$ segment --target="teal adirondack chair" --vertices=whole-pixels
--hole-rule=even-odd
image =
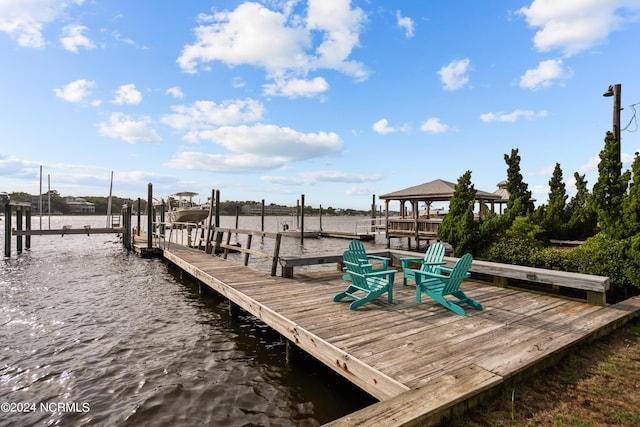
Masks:
[[[445,246],[440,242],[436,242],[428,247],[423,258],[415,257],[401,258],[401,260],[403,271],[403,285],[407,286],[407,280],[410,279],[415,281],[415,270],[408,267],[410,262],[421,262],[422,264],[419,270],[425,272],[431,272],[435,271],[436,267],[441,266],[446,264],[443,260],[445,252]]]
[[[472,260],[472,254],[464,254],[456,263],[452,269],[441,267],[436,267],[435,272],[426,272],[415,269],[416,289],[416,302],[421,303],[421,294],[424,293],[445,307],[459,315],[465,316],[465,310],[459,305],[466,304],[477,310],[483,310],[482,305],[476,301],[468,297],[460,288],[461,282],[471,274],[468,271],[471,266]],[[445,297],[451,296],[457,299],[452,301]]]
[[[385,270],[371,271],[371,264],[361,262],[360,254],[348,250],[343,253],[343,261],[345,265],[345,271],[351,276],[351,282],[348,286],[345,291],[334,296],[333,301],[338,302],[345,298],[354,300],[349,307],[352,311],[366,303],[373,300],[386,293],[388,302],[392,304],[393,296],[393,286],[396,270]]]
[[[355,253],[362,264],[369,264],[370,266],[368,272],[376,271],[380,271],[387,270],[390,262],[390,258],[379,256],[371,255],[367,255],[366,250],[364,246],[360,240],[353,239],[349,244],[348,251]],[[372,264],[369,263],[373,260],[380,262],[382,265],[375,269]],[[351,276],[348,274],[343,275],[343,280],[350,280]],[[346,266],[344,270],[346,271]]]

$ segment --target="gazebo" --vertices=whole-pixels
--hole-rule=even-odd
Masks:
[[[390,247],[390,239],[407,237],[410,246],[412,237],[419,248],[420,240],[428,241],[436,238],[437,228],[443,217],[439,215],[431,215],[430,210],[431,203],[435,201],[450,201],[453,195],[456,184],[439,179],[433,181],[394,192],[382,195],[378,198],[385,201],[385,215],[387,247]],[[494,203],[502,199],[501,195],[476,189],[476,200],[481,206],[488,201],[491,205],[492,212],[494,209]],[[400,202],[400,217],[389,217],[389,203],[396,200]],[[420,217],[418,206],[420,202],[424,202],[427,208],[426,216]],[[411,217],[407,216],[406,201],[411,203]],[[481,207],[478,215],[482,215]]]

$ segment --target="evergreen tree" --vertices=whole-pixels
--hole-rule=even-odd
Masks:
[[[544,216],[542,224],[547,238],[554,238],[561,239],[565,237],[564,235],[566,215],[566,202],[567,198],[566,191],[566,187],[563,181],[563,177],[562,170],[559,163],[556,163],[553,174],[549,182],[549,191],[547,208],[544,212]]]
[[[585,179],[585,175],[580,175],[575,171],[574,176],[576,182],[575,184],[577,192],[575,196],[571,198],[567,205],[566,212],[568,220],[566,232],[566,238],[580,240],[590,237],[596,234],[597,230],[597,215],[593,208],[591,201],[591,195],[588,190],[587,186],[588,182]]]
[[[636,152],[631,172],[632,178],[628,193],[623,197],[623,213],[624,231],[626,235],[621,237],[631,237],[640,235],[640,153]]]
[[[506,154],[503,156],[507,165],[507,190],[509,193],[509,199],[507,203],[507,207],[505,213],[507,220],[511,223],[518,216],[526,216],[534,211],[534,206],[531,197],[531,191],[528,190],[528,186],[524,181],[520,169],[520,157],[518,153],[518,149],[512,149],[510,156]]]
[[[623,219],[623,201],[630,176],[630,173],[621,174],[622,164],[618,157],[618,152],[619,143],[611,132],[607,132],[605,139],[605,145],[603,149],[600,153],[600,162],[598,166],[599,174],[598,180],[594,186],[593,193],[593,202],[597,215],[601,230],[613,238],[619,238],[625,234]]]
[[[457,257],[468,252],[473,252],[478,241],[478,224],[474,219],[474,208],[476,191],[471,181],[471,171],[466,171],[459,179],[455,187],[453,195],[450,201],[448,214],[445,216],[437,231],[438,238],[451,244],[454,253]]]

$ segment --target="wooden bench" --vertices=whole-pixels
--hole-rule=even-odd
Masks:
[[[610,281],[608,277],[530,267],[515,265],[490,262],[478,260],[474,260],[470,270],[472,272],[484,274],[492,276],[494,284],[504,287],[508,286],[508,279],[515,279],[551,285],[553,288],[564,287],[586,291],[587,297],[587,303],[602,306],[606,305],[606,292],[610,287]]]
[[[302,256],[279,256],[279,262],[281,266],[282,273],[282,277],[289,278],[293,278],[294,274],[294,267],[299,266],[305,266],[334,263],[337,263],[337,270],[342,272],[343,266],[343,253],[337,253],[333,254],[314,255]],[[378,252],[371,252],[370,255],[381,256],[389,256],[389,251],[380,251]]]
[[[491,262],[474,259],[470,272],[489,276],[491,281],[497,286],[506,287],[509,283],[509,279],[526,281],[541,284],[551,285],[555,291],[562,287],[586,291],[586,299],[589,304],[602,306],[606,305],[606,292],[610,287],[610,281],[608,277],[554,270]],[[415,252],[392,250],[389,253],[394,263],[399,263],[402,257],[415,257]],[[452,265],[456,262],[457,258],[445,257],[445,261]]]

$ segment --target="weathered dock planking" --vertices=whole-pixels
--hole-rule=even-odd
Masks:
[[[415,303],[414,286],[402,286],[402,274],[397,274],[392,305],[382,298],[351,312],[347,304],[333,302],[331,297],[345,288],[339,272],[297,274],[293,279],[271,276],[194,249],[172,245],[163,251],[165,259],[263,321],[299,347],[378,399],[378,403],[329,424],[335,426],[372,425],[403,426],[436,424],[473,405],[486,393],[490,393],[525,374],[537,371],[556,361],[577,345],[604,335],[640,313],[640,297],[605,307],[592,305],[551,295],[494,286],[489,283],[469,280],[463,285],[466,293],[484,305],[484,311],[469,310],[466,317],[457,316],[426,297],[421,304]]]

